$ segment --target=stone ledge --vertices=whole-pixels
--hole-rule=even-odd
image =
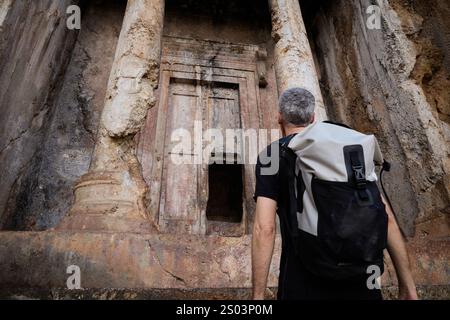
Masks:
[[[109,297],[110,293],[125,298],[128,291],[132,299],[137,292],[136,298],[145,297],[158,299],[171,298],[245,299],[249,294],[251,286],[251,239],[249,235],[240,238],[209,236],[133,234],[128,233],[50,232],[0,232],[0,292],[3,297],[23,296],[28,297],[28,292],[44,292],[29,297],[70,297],[72,292],[52,288],[65,288],[68,276],[66,272],[68,265],[79,265],[81,272],[81,286],[88,291],[74,292],[74,297],[101,297],[102,293]],[[450,279],[448,266],[449,256],[449,239],[422,240],[409,243],[413,271],[415,279],[425,298],[449,298]],[[389,264],[382,281],[387,297],[395,297],[395,273]],[[280,240],[278,237],[269,282],[270,287],[276,287],[280,254]]]
[[[212,236],[131,234],[127,233],[75,233],[59,232],[0,232],[0,287],[53,288],[65,287],[68,276],[66,272],[68,265],[79,265],[81,272],[81,287],[86,288],[164,288],[186,289],[201,288],[251,288],[251,237],[230,238]],[[273,286],[277,285],[279,250],[275,251],[269,283]],[[277,248],[281,240],[277,239]]]
[[[249,300],[251,297],[251,289],[235,289],[231,288],[211,289],[206,288],[200,289],[86,289],[73,291],[61,288],[57,288],[49,290],[36,288],[0,288],[0,299],[13,300],[28,300],[32,299],[43,300]],[[450,299],[450,285],[445,286],[420,286],[418,289],[420,299],[425,300],[446,300]],[[386,300],[395,300],[397,295],[398,289],[395,287],[387,287],[383,289],[383,295]],[[272,300],[276,298],[277,289],[272,287],[271,292],[267,299]]]

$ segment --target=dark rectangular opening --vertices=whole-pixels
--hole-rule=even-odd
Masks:
[[[243,165],[239,164],[214,164],[209,165],[208,175],[209,183],[209,195],[207,204],[206,215],[208,222],[208,234],[216,234],[233,236],[239,230],[243,217]]]

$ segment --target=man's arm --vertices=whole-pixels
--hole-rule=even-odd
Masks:
[[[252,259],[253,299],[258,300],[263,300],[264,298],[270,266],[272,258],[274,246],[276,230],[276,214],[277,202],[271,199],[262,197],[258,197],[256,205],[255,219],[253,228],[252,249]]]
[[[383,201],[386,207],[386,210],[388,214],[388,251],[394,265],[399,283],[399,299],[406,300],[417,300],[418,298],[415,284],[412,275],[406,245],[392,210],[389,205],[383,197]]]

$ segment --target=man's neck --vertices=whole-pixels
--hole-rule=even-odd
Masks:
[[[284,130],[285,135],[288,136],[299,133],[299,132],[303,131],[306,127],[285,127]]]

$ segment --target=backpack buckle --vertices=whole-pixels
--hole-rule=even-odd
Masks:
[[[367,201],[370,199],[370,195],[367,189],[366,190],[367,180],[365,179],[364,168],[362,165],[355,165],[357,166],[352,166],[353,172],[354,170],[354,175],[357,189],[358,189],[357,193],[362,201]]]
[[[358,189],[364,189],[366,185],[367,182],[365,178],[364,170],[364,166],[360,165],[354,165],[352,167],[354,174],[356,185]]]

